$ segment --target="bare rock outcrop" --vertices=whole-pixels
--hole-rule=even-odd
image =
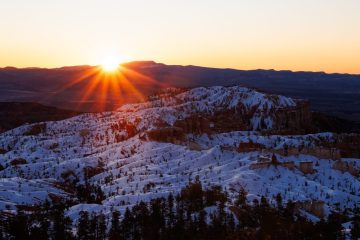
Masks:
[[[271,133],[291,134],[298,133],[304,133],[310,129],[311,129],[311,111],[309,102],[305,101],[298,101],[296,106],[287,107],[283,107],[268,109],[266,113],[259,110],[258,106],[247,109],[241,104],[232,109],[225,109],[217,111],[212,115],[206,116],[211,125],[211,130],[215,132],[225,132],[236,131],[259,130]],[[259,122],[256,129],[254,129],[254,119],[258,119]],[[272,125],[268,121],[269,119],[273,119]]]
[[[271,166],[279,166],[284,167],[290,170],[294,170],[295,166],[295,163],[292,161],[288,161],[282,162],[278,161],[278,160],[275,154],[273,154],[271,158],[263,156],[259,156],[257,162],[250,165],[250,169],[254,170],[255,169],[260,169],[267,168]]]
[[[310,107],[310,103],[307,101],[297,101],[296,106],[276,109],[277,110],[273,113],[275,121],[275,131],[279,131],[285,133],[295,133],[302,132],[311,128],[312,118]]]
[[[324,206],[324,202],[322,201],[308,200],[310,201],[301,202],[297,202],[295,206],[296,206],[297,210],[303,209],[304,210],[320,218],[323,218],[325,215]]]
[[[314,171],[313,166],[313,162],[311,161],[303,161],[299,163],[299,170],[305,174],[312,174]]]
[[[341,159],[341,155],[340,150],[335,148],[321,147],[322,146],[316,147],[289,147],[285,146],[285,147],[280,149],[274,150],[272,151],[283,156],[287,156],[298,155],[302,154],[305,155],[309,155],[314,156],[321,159],[329,159],[336,160]]]
[[[46,123],[40,123],[32,125],[30,127],[24,134],[25,135],[31,136],[32,135],[39,135],[40,133],[44,133],[46,130]]]
[[[340,150],[341,155],[344,157],[353,157],[357,158],[360,157],[360,134],[354,133],[350,133],[352,134],[339,134],[335,135],[335,139],[334,142],[326,142],[325,144],[331,145],[336,148]]]
[[[238,149],[239,152],[247,152],[258,151],[266,148],[263,144],[251,142],[251,141],[249,142],[243,142],[239,144]]]
[[[22,158],[15,158],[17,159],[13,159],[10,163],[12,166],[23,165],[23,164],[27,164],[27,160],[26,160]]]
[[[295,163],[293,161],[289,161],[283,162],[274,163],[271,161],[261,161],[254,163],[250,165],[250,169],[254,170],[257,169],[262,169],[267,168],[271,166],[279,166],[284,167],[290,170],[294,170],[295,168]]]
[[[200,115],[194,115],[181,120],[177,120],[174,125],[174,127],[180,128],[182,129],[184,133],[191,133],[195,134],[210,133],[210,123],[208,119],[207,118]]]
[[[332,167],[334,169],[340,171],[344,173],[344,172],[348,172],[352,175],[355,176],[359,176],[360,174],[360,170],[356,169],[350,164],[347,162],[340,160],[339,160],[335,162]]]
[[[178,127],[163,127],[165,128],[156,129],[147,131],[146,134],[149,139],[149,140],[163,142],[179,143],[185,140],[185,135],[183,129]]]

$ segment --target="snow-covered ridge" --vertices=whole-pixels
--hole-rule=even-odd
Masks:
[[[51,122],[21,126],[0,135],[0,163],[3,168],[0,172],[0,209],[15,209],[17,205],[42,203],[49,193],[64,197],[68,194],[57,188],[56,183],[64,181],[67,175],[77,178],[80,183],[84,183],[84,168],[98,166],[99,162],[104,163],[103,171],[97,173],[88,179],[90,183],[101,187],[105,194],[105,199],[101,205],[92,205],[80,204],[70,209],[68,215],[74,217],[79,209],[108,211],[111,207],[122,210],[140,200],[146,200],[176,192],[191,179],[198,175],[204,186],[220,185],[235,192],[242,186],[247,188],[250,200],[264,195],[271,200],[278,192],[283,195],[284,200],[323,200],[327,208],[331,209],[339,202],[341,208],[352,207],[360,202],[360,183],[358,178],[346,172],[341,172],[332,168],[334,161],[306,155],[294,156],[277,156],[280,162],[293,161],[296,167],[292,170],[279,166],[259,170],[251,169],[251,165],[259,160],[262,155],[261,151],[243,152],[222,149],[223,145],[236,146],[242,142],[260,143],[269,148],[280,149],[286,144],[294,147],[303,146],[310,147],[319,139],[331,141],[333,135],[329,133],[293,136],[262,136],[260,132],[252,131],[236,131],[206,135],[187,134],[188,139],[200,145],[201,149],[193,150],[186,142],[182,144],[163,143],[146,140],[141,137],[142,133],[157,127],[160,121],[172,125],[178,120],[197,114],[215,114],[219,111],[228,110],[250,113],[252,128],[257,130],[259,119],[268,119],[268,128],[273,120],[272,113],[278,109],[295,107],[297,102],[288,97],[264,94],[251,89],[240,87],[212,87],[194,89],[172,96],[144,103],[124,105],[116,111],[93,114],[85,114],[62,121]],[[313,161],[315,171],[311,174],[304,174],[297,168],[301,161]],[[356,168],[360,168],[360,161],[355,159],[342,159]]]
[[[296,106],[296,102],[290,98],[278,95],[270,95],[258,92],[252,89],[236,86],[233,87],[222,87],[196,88],[179,94],[173,97],[163,98],[158,100],[134,104],[127,104],[121,107],[116,112],[109,112],[80,115],[67,120],[47,123],[47,130],[53,134],[57,134],[66,131],[79,131],[83,129],[95,130],[109,127],[108,125],[123,120],[135,126],[138,131],[153,129],[159,121],[172,125],[179,119],[183,119],[194,114],[214,114],[218,111],[231,110],[239,109],[239,115],[251,112],[250,129],[261,129],[260,120],[264,118],[267,130],[273,128],[273,116],[270,114],[277,109],[287,108]],[[32,125],[25,125],[3,134],[3,136],[18,134],[23,135]]]
[[[211,109],[222,108],[234,108],[241,104],[242,104],[248,109],[257,106],[264,110],[276,107],[278,108],[295,106],[296,104],[293,99],[279,95],[265,94],[249,88],[238,86],[227,87],[219,86],[213,87],[201,87],[192,89],[181,93],[171,98],[167,98],[166,101],[156,101],[140,104],[128,104],[119,108],[119,111],[125,111],[129,109],[140,109],[146,107],[152,106],[156,107],[163,106],[167,107],[176,105],[180,102],[184,103],[197,102],[202,105],[207,105],[202,107]]]
[[[172,107],[179,108],[190,105],[196,108],[195,111],[203,112],[213,112],[219,109],[232,109],[242,105],[249,111],[253,106],[259,108],[259,110],[267,112],[273,108],[279,108],[292,107],[296,105],[295,101],[293,99],[279,95],[271,95],[258,92],[252,89],[238,86],[228,87],[217,86],[207,88],[203,87],[197,88],[181,93],[176,96],[149,102],[137,104],[127,104],[119,108],[118,111],[139,111],[147,108],[164,107]]]
[[[263,118],[266,124],[265,129],[272,129],[274,120],[272,114],[278,109],[296,107],[296,102],[292,99],[284,96],[276,95],[271,95],[263,93],[247,88],[238,86],[228,87],[217,86],[208,88],[202,87],[193,89],[174,96],[139,104],[127,104],[118,109],[118,112],[138,113],[137,116],[161,116],[162,120],[171,125],[178,119],[183,119],[193,114],[207,114],[212,115],[219,111],[231,110],[238,111],[238,114],[246,115],[250,113],[252,115],[250,119],[251,129],[261,129],[260,123]]]

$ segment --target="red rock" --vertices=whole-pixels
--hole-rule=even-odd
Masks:
[[[311,161],[302,161],[304,162],[300,162],[299,166],[299,170],[305,174],[310,174],[314,172],[313,167],[313,162]]]
[[[12,166],[23,165],[23,164],[27,164],[27,161],[25,159],[21,158],[16,158],[18,159],[13,159],[10,163]]]

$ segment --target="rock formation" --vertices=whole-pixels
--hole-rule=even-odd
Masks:
[[[165,128],[156,129],[147,131],[146,134],[148,136],[149,140],[163,142],[179,143],[184,140],[185,137],[183,129],[178,127],[163,127]]]
[[[340,152],[343,157],[352,157],[356,158],[360,157],[360,134],[354,133],[350,133],[352,134],[336,134],[334,137],[334,141],[332,142],[325,142],[324,145],[329,145],[336,148],[340,150]]]
[[[21,158],[15,158],[17,159],[13,159],[10,163],[12,166],[23,165],[23,164],[27,164],[27,161],[25,159]]]
[[[311,161],[304,161],[300,162],[299,166],[299,170],[305,174],[310,174],[314,172],[313,166],[313,162]]]
[[[238,151],[241,152],[245,152],[258,151],[266,148],[265,147],[263,144],[255,143],[254,143],[250,141],[251,142],[243,142],[239,144]]]
[[[290,147],[284,146],[286,147],[273,151],[283,156],[289,156],[302,154],[305,155],[309,155],[314,156],[321,159],[330,159],[337,160],[341,158],[340,150],[336,149],[336,148],[316,147],[310,147],[312,148],[306,147]]]
[[[293,107],[281,108],[276,110],[274,114],[275,118],[275,130],[278,131],[290,133],[295,132],[302,132],[305,130],[310,129],[312,119],[311,116],[310,103],[307,101],[297,101],[297,105]]]
[[[26,131],[25,135],[37,135],[46,131],[46,123],[41,123],[37,124],[31,125],[27,132]]]
[[[320,218],[323,218],[325,215],[324,206],[324,202],[322,201],[317,201],[311,200],[313,201],[297,202],[296,205],[297,210],[302,209]]]
[[[360,172],[360,170],[356,169],[351,165],[347,162],[340,160],[339,160],[334,163],[332,168],[339,171],[344,172],[348,172],[352,175],[355,176],[359,176]]]
[[[253,169],[258,169],[267,168],[271,166],[279,166],[284,167],[290,170],[294,170],[295,166],[294,162],[292,161],[288,161],[282,162],[278,161],[276,156],[274,153],[271,158],[262,156],[258,156],[258,160],[257,162],[250,165],[250,169],[255,170]]]
[[[194,115],[181,120],[177,120],[174,125],[174,127],[177,127],[182,129],[184,133],[202,134],[203,133],[210,133],[210,123],[208,119],[207,118],[200,115]]]

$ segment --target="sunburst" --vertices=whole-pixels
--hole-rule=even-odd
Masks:
[[[116,58],[108,58],[103,60],[102,64],[93,67],[89,67],[83,71],[79,72],[71,81],[58,89],[50,96],[46,96],[49,98],[56,98],[56,95],[60,94],[71,89],[77,89],[81,86],[81,91],[76,90],[79,95],[77,99],[75,108],[81,110],[85,106],[91,103],[91,109],[88,111],[104,111],[109,108],[109,104],[112,106],[119,106],[127,102],[140,102],[146,99],[142,93],[142,89],[156,86],[161,88],[163,85],[151,77],[143,74],[126,65],[122,65]]]
[[[103,71],[107,72],[111,72],[115,71],[119,68],[120,64],[118,60],[116,58],[112,57],[108,57],[104,59],[101,64],[101,69],[102,67]]]

